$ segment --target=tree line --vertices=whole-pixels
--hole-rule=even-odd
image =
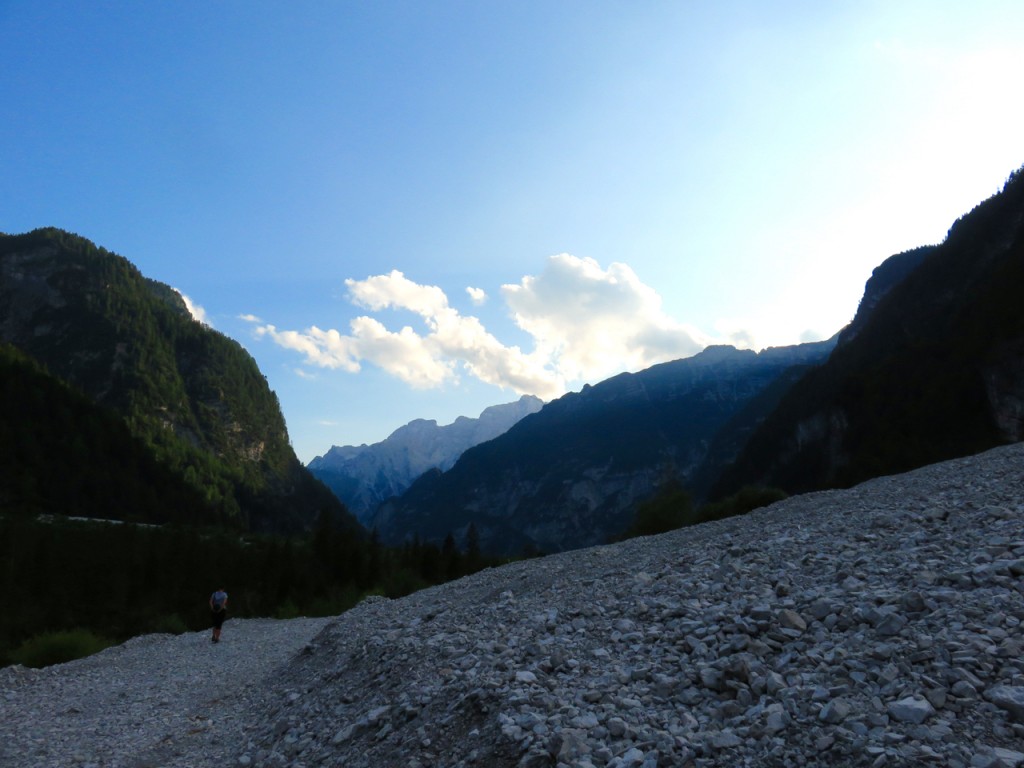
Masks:
[[[310,534],[289,537],[244,533],[222,528],[203,528],[174,524],[162,526],[50,516],[0,515],[0,665],[19,660],[19,650],[46,635],[74,629],[84,630],[113,643],[144,633],[197,631],[209,625],[208,596],[221,585],[230,593],[231,617],[268,617],[327,616],[341,614],[370,593],[395,598],[499,563],[480,554],[470,536],[458,545],[450,535],[443,545],[414,541],[396,549],[383,547],[372,533],[368,537],[337,523],[325,513]]]

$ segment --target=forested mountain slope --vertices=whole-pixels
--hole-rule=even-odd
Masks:
[[[286,531],[307,528],[324,509],[340,519],[348,517],[339,502],[300,464],[290,446],[279,403],[251,357],[239,344],[193,320],[179,294],[169,287],[144,277],[130,262],[79,237],[53,228],[16,236],[0,235],[0,341],[8,342],[39,362],[44,368],[107,409],[120,414],[129,428],[173,472],[180,475],[216,513],[216,518],[249,529]]]
[[[39,365],[15,348],[0,344],[0,507],[5,514],[54,514],[158,523],[187,523],[216,521],[218,512],[197,490],[184,482],[182,477],[158,460],[151,449],[130,432],[121,416],[100,406],[41,369]]]
[[[874,280],[896,270],[898,274],[881,296],[868,292],[853,323],[843,333],[828,363],[810,372],[788,392],[770,418],[763,422],[717,490],[724,495],[749,482],[779,486],[790,492],[849,485],[871,477],[890,474],[1022,439],[1024,430],[1024,171],[1011,176],[1002,191],[956,221],[942,244],[895,256],[876,270]]]

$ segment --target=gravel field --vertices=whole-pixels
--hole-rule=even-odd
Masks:
[[[11,666],[0,671],[0,764],[3,768],[56,766],[160,766],[165,745],[203,733],[214,744],[224,735],[237,731],[247,714],[236,709],[248,689],[270,689],[274,674],[289,662],[332,619],[300,619],[285,621],[261,619],[228,619],[220,644],[212,644],[209,631],[179,635],[145,635],[76,662],[35,670]]]
[[[1024,444],[841,490],[803,495],[742,517],[653,537],[512,564],[393,601],[374,599],[335,619],[228,621],[222,644],[212,646],[206,633],[141,637],[85,660],[40,671],[11,668],[0,671],[0,766],[75,766],[308,768],[312,766],[564,766],[568,768],[654,768],[658,766],[924,765],[979,768],[1024,765]]]

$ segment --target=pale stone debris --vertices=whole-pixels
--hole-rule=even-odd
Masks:
[[[86,660],[39,671],[11,668],[0,671],[0,764],[6,767],[73,766],[112,768],[380,766],[563,766],[567,768],[654,768],[658,766],[943,766],[971,768],[1024,765],[1024,444],[841,490],[799,496],[745,516],[654,537],[511,564],[398,600],[372,599],[336,619],[228,621],[221,644],[211,645],[206,634],[142,637]]]

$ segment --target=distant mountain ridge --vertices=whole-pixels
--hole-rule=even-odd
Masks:
[[[532,395],[525,395],[516,402],[488,407],[476,418],[461,416],[449,425],[439,426],[435,420],[417,419],[397,429],[385,440],[372,445],[350,446],[334,446],[325,455],[316,457],[307,465],[310,471],[330,488],[363,523],[368,522],[376,509],[382,502],[407,490],[416,478],[433,469],[444,471],[452,467],[465,450],[499,436],[525,417],[540,410],[544,402]]]
[[[640,372],[623,374],[555,400],[499,437],[466,451],[449,472],[433,471],[422,476],[400,497],[384,503],[367,523],[378,530],[384,542],[396,544],[411,537],[440,541],[450,532],[459,540],[473,523],[485,551],[513,553],[528,549],[555,551],[602,543],[626,529],[636,503],[649,497],[666,480],[710,484],[703,476],[721,468],[706,463],[713,450],[717,461],[728,461],[745,439],[744,435],[776,398],[768,397],[773,385],[794,369],[820,364],[835,344],[828,341],[756,352],[725,346],[710,347],[696,356],[659,365]]]
[[[51,228],[25,234],[0,236],[0,340],[12,345],[101,406],[119,414],[134,435],[152,450],[153,454],[205,500],[210,523],[228,522],[239,527],[282,532],[308,529],[321,512],[355,524],[330,492],[301,465],[291,448],[279,403],[252,358],[238,343],[193,320],[180,295],[168,286],[145,277],[127,260],[75,235]]]

